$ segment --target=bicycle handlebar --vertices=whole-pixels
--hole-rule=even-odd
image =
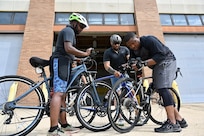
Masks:
[[[132,59],[128,60],[128,62],[124,64],[122,64],[119,68],[122,72],[127,71],[133,70],[132,69],[132,65],[135,64],[136,64],[137,68],[138,66],[138,71],[141,71],[142,69],[145,65],[145,61],[143,61],[139,58],[134,59],[133,57]]]

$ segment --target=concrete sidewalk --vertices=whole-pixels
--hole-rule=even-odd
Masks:
[[[118,132],[111,128],[108,130],[101,132],[93,132],[86,129],[85,128],[80,130],[78,133],[72,134],[72,136],[118,136],[118,135],[123,136],[140,136],[138,135],[147,136],[164,136],[162,135],[169,136],[204,136],[204,103],[195,103],[191,104],[182,104],[180,112],[183,117],[185,118],[188,123],[189,126],[186,128],[181,130],[183,131],[179,133],[169,133],[163,134],[165,133],[155,133],[154,130],[155,127],[160,127],[149,120],[148,123],[143,126],[136,126],[131,132],[122,134],[118,133]],[[44,118],[46,119],[41,120],[40,124],[29,134],[27,135],[30,136],[46,136],[46,134],[49,128],[49,118]]]

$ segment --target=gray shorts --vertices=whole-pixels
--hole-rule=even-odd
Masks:
[[[155,66],[153,69],[153,83],[155,88],[158,89],[172,87],[172,83],[175,77],[176,68],[177,68],[176,64],[176,60],[165,60],[156,65]]]

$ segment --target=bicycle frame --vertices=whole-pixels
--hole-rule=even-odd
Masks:
[[[37,67],[40,68],[42,71],[40,78],[41,76],[43,79],[42,81],[38,81],[37,83],[31,85],[32,87],[24,93],[13,100],[9,102],[7,102],[7,104],[12,106],[12,108],[33,109],[42,109],[46,108],[44,106],[40,107],[36,107],[20,106],[15,105],[15,103],[16,103],[20,100],[27,96],[29,94],[36,89],[40,89],[42,88],[38,88],[44,83],[45,83],[49,99],[48,97],[49,100],[50,98],[50,91],[51,89],[48,82],[49,81],[53,78],[51,77],[47,78],[47,76],[46,75],[43,67]],[[74,81],[80,74],[84,72],[88,73],[86,66],[83,62],[82,64],[77,66],[78,67],[72,68],[71,73],[72,73],[71,76],[72,77],[69,82],[66,90],[68,91],[68,90],[71,86]],[[93,80],[92,78],[91,80]]]
[[[86,65],[84,63],[80,65],[79,65],[74,68],[72,68],[70,78],[71,76],[71,78],[68,83],[67,90],[70,88],[74,81],[80,74],[84,72],[88,73]]]
[[[91,83],[93,87],[94,85],[94,83],[93,82],[95,82],[102,81],[108,79],[116,77],[114,75],[110,75],[108,76],[102,77],[95,79],[95,80]],[[94,96],[93,97],[96,103],[99,104],[100,103],[100,99],[97,92],[95,88],[93,89],[94,91]],[[126,77],[124,75],[124,74],[121,74],[120,78]],[[97,98],[94,97],[95,95],[96,97]]]
[[[44,109],[44,107],[34,107],[30,106],[32,107],[24,106],[18,106],[14,103],[16,103],[20,100],[27,96],[29,94],[36,89],[38,89],[38,90],[42,88],[38,88],[44,83],[46,84],[46,89],[49,90],[50,90],[48,86],[49,86],[48,83],[48,82],[51,78],[52,77],[47,78],[45,73],[43,68],[43,71],[41,75],[44,79],[45,80],[43,80],[31,85],[32,87],[24,93],[13,100],[9,102],[6,102],[6,104],[11,106],[13,108],[29,109]],[[50,91],[47,92],[50,93]]]
[[[145,92],[143,84],[144,80],[151,78],[152,77],[139,77],[139,79],[136,84],[137,84],[137,88],[132,88],[137,90],[133,90],[135,91],[133,92],[131,87],[128,86],[128,83],[124,82],[121,84],[124,89],[125,87],[127,91],[125,97],[128,97],[134,99],[135,103],[136,103],[136,107],[142,110],[144,108],[140,106],[139,105],[138,100],[135,98],[137,98],[136,93],[137,95],[138,91],[141,91],[141,98],[139,99],[144,100],[145,100]]]

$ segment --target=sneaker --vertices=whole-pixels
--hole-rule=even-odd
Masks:
[[[55,131],[51,132],[48,131],[47,136],[68,136],[68,134],[67,134],[59,128],[58,127]]]
[[[63,128],[65,127],[61,127],[62,130],[65,131],[70,131],[72,133],[76,133],[80,131],[80,129],[78,128],[76,128],[72,126],[69,124],[68,123],[67,127]]]
[[[168,119],[161,127],[157,128],[154,129],[155,132],[164,133],[176,132],[180,132],[182,130],[179,124],[178,125],[178,121],[176,124],[172,124]]]
[[[124,119],[121,118],[120,117],[116,123],[116,125],[120,126],[124,126]]]
[[[142,116],[140,116],[138,121],[136,125],[137,126],[141,126],[147,123],[146,116],[145,118],[142,114]]]
[[[180,121],[177,120],[178,123],[180,124],[181,128],[186,128],[188,125],[185,119],[184,118]]]

